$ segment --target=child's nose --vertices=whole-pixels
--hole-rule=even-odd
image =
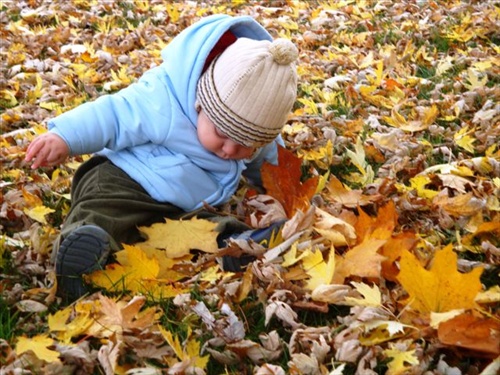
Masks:
[[[226,142],[224,145],[223,151],[224,151],[226,155],[231,156],[236,155],[240,146],[238,144],[231,142]]]

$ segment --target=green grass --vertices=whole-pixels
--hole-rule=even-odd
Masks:
[[[13,338],[20,334],[20,328],[17,324],[20,318],[19,311],[10,305],[4,299],[0,293],[0,339],[4,339],[8,342],[11,342]]]

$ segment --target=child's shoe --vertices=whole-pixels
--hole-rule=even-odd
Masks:
[[[58,250],[56,258],[55,266],[57,281],[58,294],[69,302],[76,300],[88,292],[88,289],[82,277],[83,274],[86,274],[103,267],[106,263],[109,256],[111,247],[109,234],[98,226],[90,225],[85,225],[75,229],[63,240]]]
[[[233,239],[244,240],[250,240],[261,245],[267,249],[270,241],[281,231],[286,220],[282,220],[272,224],[268,227],[254,230],[249,230],[239,234],[229,237]],[[240,257],[226,255],[222,257],[222,267],[224,271],[235,272],[240,272],[250,263],[256,259],[256,257],[251,255],[243,255]]]

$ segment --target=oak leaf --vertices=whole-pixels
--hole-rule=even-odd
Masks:
[[[278,165],[276,166],[269,163],[264,163],[261,170],[263,185],[267,193],[279,201],[283,206],[288,217],[291,218],[297,210],[306,211],[310,204],[311,199],[315,193],[318,182],[318,176],[310,178],[302,182],[302,160],[294,155],[292,152],[282,147],[278,147]]]
[[[413,309],[423,313],[438,312],[444,312],[455,309],[475,308],[475,298],[482,288],[480,278],[483,268],[478,267],[466,274],[458,273],[457,268],[457,256],[452,249],[452,245],[448,245],[443,249],[436,252],[433,263],[429,270],[425,269],[414,255],[405,250],[401,255],[400,266],[401,270],[397,278],[410,297],[404,302],[410,305]]]

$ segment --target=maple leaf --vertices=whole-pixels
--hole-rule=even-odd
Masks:
[[[360,327],[364,330],[363,335],[359,337],[359,341],[366,346],[378,345],[378,344],[399,338],[407,335],[404,329],[416,329],[416,327],[394,321],[376,319],[361,323]]]
[[[357,175],[352,174],[347,177],[346,178],[354,182],[359,183],[363,186],[373,182],[374,177],[374,173],[372,167],[365,160],[366,156],[364,148],[360,137],[358,137],[355,145],[354,146],[355,151],[352,151],[346,148],[346,154],[349,159],[354,166],[358,169],[361,174],[360,178],[355,176]]]
[[[396,264],[404,250],[411,251],[417,244],[419,240],[415,233],[408,231],[399,233],[387,239],[387,241],[381,249],[380,254],[387,258],[382,263],[382,276],[386,279],[392,281],[396,281],[397,274],[399,273],[399,268]]]
[[[318,176],[310,178],[303,182],[301,181],[302,173],[301,169],[302,161],[291,152],[282,147],[278,147],[278,165],[276,166],[269,163],[264,163],[261,170],[263,185],[268,194],[272,196],[282,204],[288,217],[291,218],[297,210],[306,211],[310,204],[310,200],[315,193],[318,182]]]
[[[200,357],[200,343],[197,341],[190,338],[190,331],[189,329],[187,342],[182,346],[178,337],[173,335],[170,331],[161,326],[158,326],[160,332],[170,346],[173,350],[179,360],[183,361],[187,361],[191,363],[196,367],[204,369],[209,361],[209,356]]]
[[[139,227],[139,230],[146,235],[148,239],[142,244],[159,249],[165,249],[166,253],[169,258],[176,258],[188,255],[191,249],[201,250],[210,253],[214,253],[218,250],[217,237],[219,233],[215,232],[216,223],[203,219],[193,218],[189,220],[172,220],[166,219],[164,223],[156,223],[149,227]]]
[[[333,146],[331,140],[328,140],[326,145],[322,147],[310,150],[298,150],[297,155],[305,160],[314,162],[320,169],[327,170],[332,162],[333,154]]]
[[[453,252],[451,244],[436,253],[430,270],[424,269],[415,256],[406,250],[401,253],[400,272],[397,279],[408,293],[410,297],[404,302],[410,305],[412,309],[423,313],[438,312],[445,312],[449,310],[475,308],[475,298],[482,288],[480,278],[483,268],[479,266],[466,274],[458,273],[457,268],[457,255]]]
[[[376,217],[369,216],[364,210],[360,209],[358,219],[354,226],[355,227],[359,242],[363,241],[368,237],[377,239],[386,240],[390,239],[397,223],[398,218],[395,205],[393,201],[390,201],[380,208]]]
[[[407,373],[411,367],[411,365],[418,365],[419,361],[415,354],[415,350],[406,351],[402,351],[398,349],[393,348],[384,350],[383,353],[388,357],[393,359],[387,364],[388,368],[386,375],[402,375]]]
[[[484,204],[480,199],[473,197],[472,193],[468,193],[459,195],[452,197],[448,197],[447,192],[444,190],[433,199],[432,203],[441,208],[451,215],[456,217],[463,216],[472,216],[478,213]]]
[[[104,288],[110,291],[120,291],[127,290],[138,293],[145,293],[153,298],[170,298],[180,293],[185,292],[186,288],[178,288],[172,285],[165,285],[165,283],[171,283],[185,277],[185,275],[170,269],[175,263],[166,262],[160,267],[160,261],[164,260],[165,255],[153,250],[152,252],[137,246],[127,245],[123,244],[124,249],[116,253],[116,257],[120,264],[113,263],[106,265],[106,269],[95,271],[89,275],[85,275],[86,279],[99,287]],[[160,276],[160,270],[162,270],[161,279]]]
[[[488,80],[488,76],[486,74],[482,75],[474,69],[468,69],[467,76],[468,74],[468,82],[464,82],[464,84],[468,89],[472,91],[478,88],[481,88],[485,86]]]
[[[470,127],[466,126],[461,129],[455,133],[453,137],[456,144],[467,151],[471,153],[475,152],[474,146],[474,142],[476,142],[476,139],[469,134],[474,133],[475,129],[470,129],[468,128]]]
[[[94,322],[93,316],[92,315],[95,308],[94,304],[89,302],[81,301],[74,306],[70,306],[58,311],[54,314],[49,316],[49,328],[51,332],[55,333],[60,341],[66,344],[71,343],[71,339],[85,333]],[[73,314],[75,316],[69,321]]]
[[[375,284],[371,287],[364,283],[352,282],[352,284],[355,288],[363,297],[363,298],[346,297],[345,300],[347,304],[355,306],[365,306],[380,307],[382,304],[382,299],[380,289]]]
[[[477,351],[483,352],[493,358],[500,355],[500,323],[495,319],[478,317],[468,313],[459,315],[439,324],[438,329],[438,338],[443,344],[450,345]]]
[[[348,245],[346,244],[353,245],[356,239],[356,234],[353,226],[343,220],[335,217],[327,212],[316,207],[315,212],[319,218],[316,222],[314,227],[316,231],[331,242],[335,246]]]
[[[345,253],[344,257],[337,260],[337,265],[333,279],[333,283],[342,284],[345,278],[351,276],[355,276],[379,279],[381,272],[381,264],[385,259],[385,257],[379,254],[378,250],[385,244],[386,240],[384,240],[373,238],[367,238],[361,243],[357,245]]]
[[[326,187],[328,191],[328,197],[340,203],[344,206],[353,208],[359,206],[364,206],[371,203],[381,198],[378,196],[368,196],[363,194],[361,190],[352,190],[347,187],[339,180],[335,176],[331,176],[331,177]]]
[[[305,271],[310,277],[305,286],[312,291],[321,285],[327,285],[331,283],[335,269],[335,251],[332,245],[329,254],[327,263],[323,259],[323,255],[320,250],[312,251],[308,250],[306,255],[303,257],[302,262]]]
[[[410,183],[412,188],[415,189],[419,197],[430,199],[431,199],[438,195],[440,193],[439,192],[431,189],[427,189],[426,186],[427,185],[431,183],[431,180],[429,176],[423,175],[419,175],[410,179]]]
[[[54,345],[54,340],[50,338],[45,334],[40,334],[42,335],[37,335],[30,338],[23,336],[19,337],[17,341],[16,348],[16,353],[19,355],[28,351],[31,351],[40,359],[50,363],[53,362],[59,362],[60,353],[57,351],[48,348]]]
[[[132,284],[139,283],[144,279],[156,279],[159,271],[159,267],[158,262],[155,258],[149,259],[142,249],[136,246],[124,245],[124,249],[119,252],[121,257],[123,257],[122,253],[125,253],[127,257],[127,263],[124,265],[113,264],[107,265],[104,270],[98,270],[89,275],[87,278],[98,286],[111,290],[121,290],[119,289],[134,290],[138,288]]]
[[[141,309],[146,301],[145,296],[135,296],[130,301],[114,300],[99,294],[100,312],[99,316],[95,316],[94,324],[87,330],[87,334],[99,337],[108,337],[114,334],[122,336],[125,330],[137,329],[143,331],[151,327],[156,321],[155,316],[157,309],[155,306],[148,308],[141,312]]]

